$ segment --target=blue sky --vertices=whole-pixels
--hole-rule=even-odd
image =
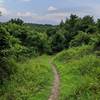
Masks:
[[[26,22],[38,23],[47,24],[58,24],[62,19],[65,20],[67,16],[68,18],[70,15],[71,14],[76,14],[81,17],[85,16],[86,15],[90,15],[95,17],[93,18],[99,18],[100,16],[100,0],[0,0],[0,11],[2,12],[2,16],[0,17],[0,21],[6,21],[10,19],[11,18],[21,18]]]

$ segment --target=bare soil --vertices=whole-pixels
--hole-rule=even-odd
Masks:
[[[54,74],[54,80],[52,88],[51,94],[48,100],[58,100],[59,92],[59,86],[60,80],[59,75],[56,69],[56,67],[53,63],[52,65],[52,69]]]

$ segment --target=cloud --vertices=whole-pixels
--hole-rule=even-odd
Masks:
[[[56,11],[58,9],[56,7],[50,6],[48,7],[48,11]]]
[[[100,10],[99,12],[100,6],[99,5],[95,5],[97,6],[93,7],[92,14],[98,18],[100,18]]]
[[[65,8],[59,9],[58,9],[52,6],[50,6],[48,10],[48,12],[46,12],[43,14],[28,12],[23,12],[25,13],[21,12],[19,12],[18,11],[17,16],[20,17],[26,22],[40,23],[44,23],[45,25],[45,23],[52,24],[58,24],[61,20],[65,20],[67,16],[68,19],[71,14],[75,14],[79,16],[80,17],[82,17],[86,15],[91,15],[91,16],[95,15],[95,16],[99,15],[100,17],[100,13],[98,13],[98,9],[100,9],[99,5],[98,7],[93,7],[95,8],[87,6],[79,7],[81,6],[77,7],[67,8],[63,9]]]
[[[62,20],[65,20],[67,16],[69,19],[70,14],[75,14],[81,17],[85,16],[86,15],[96,16],[97,17],[95,18],[100,17],[100,10],[99,12],[100,7],[99,4],[95,4],[95,6],[87,5],[81,5],[83,6],[79,5],[69,6],[57,7],[57,8],[54,6],[48,6],[47,10],[45,11],[47,12],[45,12],[41,10],[41,12],[36,11],[38,12],[36,13],[32,12],[33,9],[29,10],[31,11],[19,10],[19,11],[17,10],[15,11],[11,9],[11,13],[10,14],[8,9],[3,6],[5,5],[0,6],[0,10],[4,16],[0,16],[3,17],[2,19],[6,20],[7,18],[7,20],[11,18],[15,18],[17,17],[21,18],[26,22],[41,23],[57,24]],[[31,0],[17,0],[19,1],[28,3],[27,2],[33,1]],[[0,2],[2,2],[5,0],[0,0]],[[5,19],[3,18],[5,17]],[[1,17],[0,19],[1,20]]]
[[[30,2],[32,0],[21,0],[19,1],[26,2]]]
[[[0,11],[2,14],[3,15],[7,15],[8,13],[7,9],[3,7],[0,7]]]
[[[64,19],[67,15],[68,17],[68,13],[64,12],[59,12],[61,13],[56,13],[46,14],[46,15],[41,17],[40,19],[44,19],[43,18],[45,19],[52,20],[59,20]]]
[[[46,22],[51,24],[54,23],[52,24],[56,23],[56,24],[60,22],[61,20],[65,20],[67,17],[68,19],[71,14],[75,14],[79,16],[80,17],[82,17],[86,15],[90,15],[91,16],[96,15],[96,12],[94,8],[88,6],[80,7],[81,6],[77,7],[67,8],[63,9],[65,8],[59,9],[57,9],[57,8],[53,10],[53,8],[52,7],[48,7],[51,8],[48,10],[50,11],[42,15],[39,15],[33,16],[33,21],[45,23],[43,22]],[[94,13],[95,11],[95,15]]]
[[[59,23],[62,19],[66,19],[66,15],[67,16],[71,15],[69,13],[61,12],[59,13],[48,13],[44,15],[37,15],[32,17],[33,19],[32,18],[33,22],[36,21],[34,22],[46,23],[44,22],[51,24],[55,24]]]
[[[28,12],[17,12],[17,16],[20,17],[30,17],[38,15],[36,13]]]
[[[17,16],[22,17],[27,17],[32,15],[32,13],[28,12],[23,13],[19,12],[18,11]]]

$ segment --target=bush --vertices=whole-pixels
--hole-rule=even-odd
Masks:
[[[88,55],[93,51],[93,47],[89,45],[85,45],[85,46],[78,47],[74,47],[67,50],[65,50],[55,56],[54,60],[56,60],[61,62],[62,61],[63,62],[67,62],[73,59],[80,59],[78,58],[85,56],[83,55]]]
[[[100,50],[100,34],[96,34],[92,36],[91,35],[90,43],[89,44],[93,45],[95,50]]]
[[[27,59],[28,60],[23,62],[25,63],[17,63],[17,72],[15,74],[11,75],[10,80],[6,82],[3,86],[0,87],[0,100],[47,100],[50,94],[51,90],[52,83],[53,81],[53,77],[52,70],[48,62],[49,62],[50,57],[45,55],[44,56],[32,58],[31,60]]]
[[[74,47],[83,45],[87,45],[89,43],[89,39],[90,39],[88,34],[83,32],[79,32],[78,35],[75,36],[73,40],[71,40],[70,45],[70,47],[74,46]]]
[[[8,58],[4,57],[2,58],[0,58],[0,84],[3,84],[5,80],[9,79],[10,77],[10,75],[14,74],[16,72],[17,68],[15,61],[10,58],[8,61]]]
[[[86,46],[87,47],[83,46],[85,47],[79,47],[67,50],[68,51],[63,51],[62,53],[58,54],[54,60],[54,62],[57,66],[58,72],[59,70],[60,78],[60,93],[59,100],[99,100],[100,96],[100,85],[99,87],[100,81],[100,61],[99,57],[98,57],[94,54],[91,51],[90,47]]]

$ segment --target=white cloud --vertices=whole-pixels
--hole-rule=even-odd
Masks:
[[[3,15],[7,15],[8,13],[7,9],[3,7],[0,7],[0,11],[2,14]]]
[[[21,0],[19,1],[26,2],[30,2],[32,0]]]
[[[52,22],[57,24],[58,23],[63,19],[66,19],[66,15],[67,16],[71,15],[69,13],[61,12],[59,13],[50,13],[43,15],[39,15],[33,16],[33,21],[38,22],[49,22],[50,24],[50,21],[52,25]]]
[[[17,15],[19,17],[33,17],[31,16],[36,15],[35,13],[27,12],[21,13],[23,12],[18,12]]]
[[[99,5],[95,5],[97,6],[93,7],[92,14],[98,18],[100,18],[100,10],[99,12],[100,6]]]
[[[48,11],[56,11],[58,9],[56,7],[50,6],[48,7]]]

